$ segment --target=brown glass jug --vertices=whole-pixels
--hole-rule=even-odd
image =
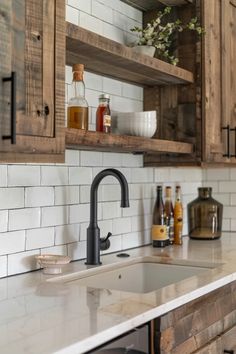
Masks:
[[[198,189],[198,197],[187,205],[188,219],[188,223],[189,237],[195,239],[218,239],[221,235],[222,225],[223,205],[211,197],[212,192],[212,188],[208,187],[203,187]]]

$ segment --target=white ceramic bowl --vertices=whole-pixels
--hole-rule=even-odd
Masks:
[[[117,115],[117,127],[120,134],[127,135],[131,135],[138,136],[147,137],[149,138],[153,136],[156,131],[157,127],[157,122],[156,111],[145,111],[143,112],[119,112]]]

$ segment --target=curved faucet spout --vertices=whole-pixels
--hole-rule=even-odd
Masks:
[[[128,184],[126,179],[124,175],[119,171],[111,168],[112,169],[107,169],[103,170],[96,175],[92,183],[90,193],[90,221],[89,226],[87,230],[87,259],[86,264],[95,265],[101,264],[100,259],[100,230],[97,224],[97,195],[98,187],[102,179],[107,176],[113,176],[119,181],[121,188],[121,208],[129,207],[129,199]]]

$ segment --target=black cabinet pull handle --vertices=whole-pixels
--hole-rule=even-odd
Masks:
[[[236,127],[232,128],[231,127],[230,131],[234,131],[234,155],[230,155],[230,157],[232,157],[236,158]]]
[[[234,350],[224,350],[224,353],[230,354],[234,354]]]
[[[10,77],[3,78],[2,81],[5,82],[11,82],[11,103],[10,101],[11,107],[11,124],[10,135],[3,135],[2,138],[4,140],[11,140],[11,144],[16,144],[16,72],[12,72]]]
[[[227,150],[226,154],[223,154],[223,158],[224,157],[230,158],[230,126],[228,125],[224,127],[222,127],[222,130],[226,130],[227,132]]]

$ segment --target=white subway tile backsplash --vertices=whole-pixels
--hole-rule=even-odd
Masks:
[[[21,231],[17,231],[1,233],[0,236],[0,255],[4,255],[19,252],[21,252],[25,250],[25,232],[26,231],[22,230]]]
[[[113,153],[109,152],[107,153],[103,153],[103,166],[108,167],[118,167],[122,165],[122,154],[117,153]]]
[[[102,166],[102,153],[93,151],[81,151],[81,166],[91,166],[89,167],[96,166]]]
[[[133,168],[131,171],[131,182],[134,183],[148,183],[153,182],[154,178],[153,173],[153,169],[151,168]]]
[[[123,154],[122,155],[122,166],[125,167],[143,167],[143,156],[141,155]]]
[[[131,232],[131,218],[129,217],[126,218],[122,217],[123,218],[119,218],[113,219],[113,226],[112,224],[113,234],[116,235],[122,234],[126,233]]]
[[[41,250],[41,254],[48,254],[63,255],[67,255],[68,251],[67,253],[67,246],[65,245],[59,245],[55,246],[46,248],[44,248]]]
[[[135,232],[133,233],[128,233],[121,236],[122,248],[123,249],[127,249],[137,247],[145,243],[144,242],[142,235],[142,233],[140,232]]]
[[[95,0],[93,0],[92,3],[92,13],[91,11],[92,16],[96,17],[106,22],[112,23],[113,21],[113,12],[111,8],[106,6],[99,2]]]
[[[91,0],[68,0],[67,3],[70,6],[78,9],[85,12],[90,13],[91,13]]]
[[[55,205],[66,205],[79,203],[79,186],[62,186],[58,187],[55,187]]]
[[[68,185],[68,168],[63,166],[57,166],[42,166],[41,169],[41,185],[53,186],[58,185]]]
[[[206,180],[209,181],[215,181],[224,180],[228,180],[230,176],[230,169],[225,167],[223,168],[208,168],[206,171]]]
[[[230,171],[230,180],[236,180],[236,168],[234,167],[235,168],[231,168]]]
[[[225,218],[236,219],[235,207],[233,206],[224,206],[223,211],[223,218]]]
[[[0,168],[0,187],[4,187],[7,186],[7,166],[5,165],[1,165]]]
[[[122,216],[125,217],[139,215],[143,214],[142,213],[144,208],[143,207],[143,201],[141,200],[130,200],[130,207],[126,208],[122,208]]]
[[[142,22],[142,11],[139,10],[127,4],[122,2],[122,13],[131,18],[135,20],[141,24]]]
[[[33,207],[46,206],[53,205],[54,203],[54,188],[52,187],[26,187],[25,190],[25,207]]]
[[[59,225],[63,225],[68,223],[68,206],[55,206],[53,207],[46,207],[42,208],[42,227],[53,226]]]
[[[89,216],[90,206],[89,204],[78,204],[80,205],[75,205],[69,206],[69,223],[73,224],[74,223],[84,222],[89,220]]]
[[[8,168],[8,185],[9,187],[22,186],[31,186],[40,185],[40,167],[38,166],[14,165],[9,165]]]
[[[87,167],[70,167],[69,170],[69,184],[72,185],[85,185],[89,184],[89,186],[92,182],[92,169]],[[83,156],[85,163],[89,163],[89,156],[92,156],[90,155],[88,156],[88,160],[86,160],[86,153],[85,155],[85,159]]]
[[[68,256],[72,258],[72,260],[77,260],[86,258],[86,242],[84,241],[80,242],[75,242],[68,245]]]
[[[7,256],[1,256],[0,259],[0,278],[7,276]]]
[[[107,203],[102,203],[102,218],[105,219],[109,219],[121,217],[121,211],[120,202],[105,202]]]
[[[112,25],[108,23],[104,22],[102,24],[102,33],[99,34],[101,34],[105,37],[112,40],[122,44],[126,44],[125,41],[125,39],[124,32],[118,28],[116,28]]]
[[[89,203],[90,201],[90,186],[81,186],[80,189],[80,203]],[[100,200],[101,190],[101,188],[99,188],[98,191],[98,200]]]
[[[132,98],[138,100],[143,100],[143,88],[142,88],[138,86],[125,83],[123,83],[122,86],[122,96]]]
[[[102,76],[92,73],[85,71],[84,75],[84,79],[85,87],[88,89],[90,89],[98,91],[102,91],[103,86],[102,83]],[[97,105],[98,103],[98,97],[96,97],[97,99]]]
[[[103,185],[98,189],[101,190],[101,198],[99,195],[99,200],[104,201],[116,201],[121,199],[121,188],[119,184],[115,184],[111,185]]]
[[[105,77],[103,77],[103,88],[104,92],[106,92],[110,94],[119,95],[120,97],[122,90],[122,83],[120,81],[113,79]]]
[[[0,213],[0,232],[4,232],[7,231],[8,225],[8,210],[1,210]]]
[[[80,20],[79,25],[84,28],[91,31],[101,35],[103,34],[103,22],[99,19],[92,16],[84,12],[80,12]],[[86,2],[84,0],[82,1]]]
[[[55,227],[55,245],[65,244],[79,241],[80,235],[80,224],[74,224],[70,225],[64,225]]]
[[[70,6],[66,6],[66,21],[67,21],[75,25],[79,25],[79,17],[80,13],[79,13],[78,9],[76,9]]]
[[[65,152],[65,164],[68,166],[79,166],[80,162],[80,151],[74,150],[68,150],[68,148]]]
[[[23,209],[9,210],[9,227],[8,225],[9,230],[17,230],[33,228],[40,227],[40,220],[41,212],[40,208],[25,208]]]
[[[220,181],[218,182],[219,188],[219,192],[222,193],[234,193],[236,190],[236,181],[231,181],[223,180],[225,181]]]
[[[32,270],[39,269],[39,267],[36,261],[35,256],[39,254],[39,250],[32,250],[34,251],[29,251],[13,254],[8,256],[8,275],[11,275],[21,273]]]
[[[26,250],[37,249],[41,248],[46,247],[54,246],[54,227],[50,227],[48,228],[44,228],[32,229],[26,230]]]
[[[0,188],[0,209],[20,208],[24,207],[24,188]]]

